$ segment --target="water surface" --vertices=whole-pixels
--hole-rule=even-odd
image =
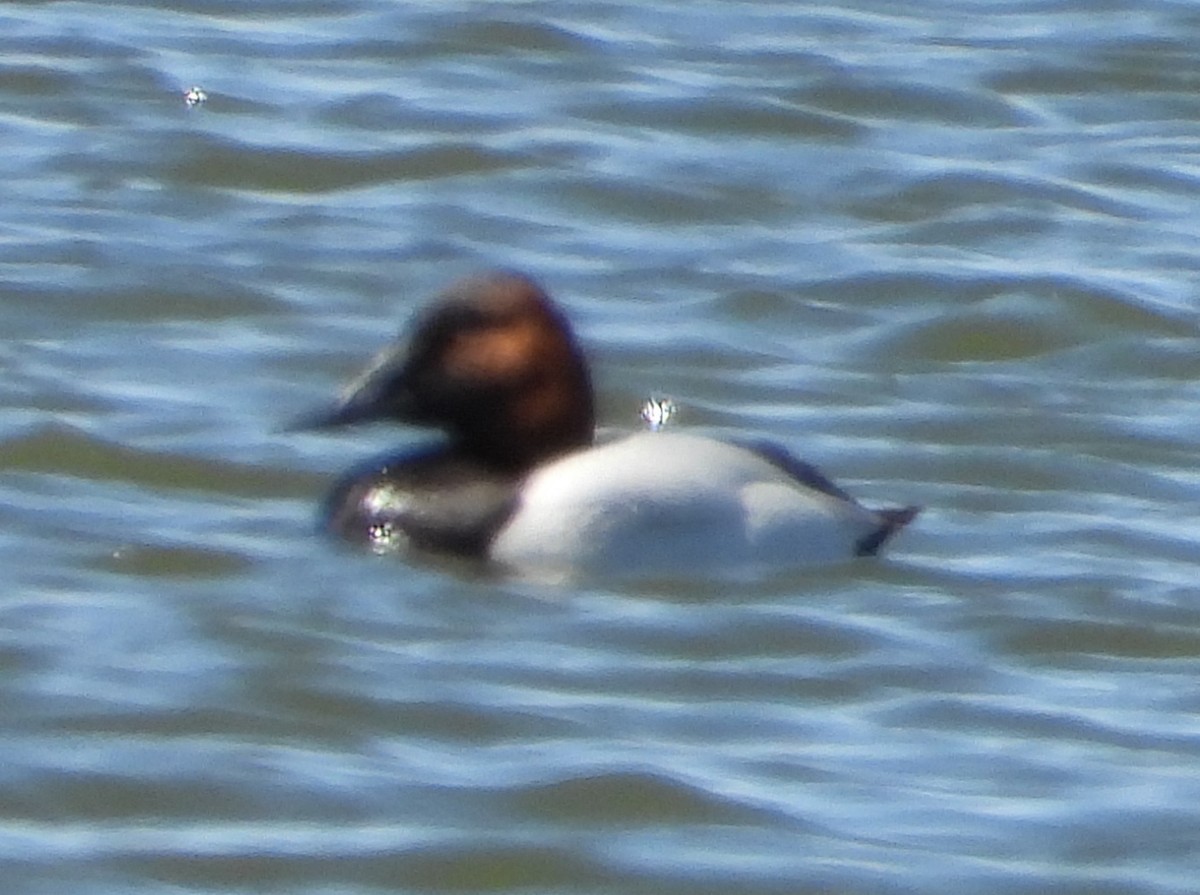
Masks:
[[[7,3],[0,13],[0,118],[7,168],[0,232],[0,863],[10,893],[289,892],[1192,893],[1200,847],[1200,616],[1196,575],[1200,156],[1200,13],[1189,3],[592,3]],[[323,401],[433,293],[459,274],[498,263],[529,270],[560,296],[594,359],[603,424],[633,429],[646,394],[672,395],[680,428],[772,438],[816,463],[869,503],[924,503],[926,511],[885,560],[733,586],[693,580],[558,587],[485,579],[452,564],[363,556],[314,533],[315,504],[338,472],[373,451],[422,437],[399,429],[316,436],[279,431],[292,415]],[[196,84],[209,99],[189,109],[183,91]]]

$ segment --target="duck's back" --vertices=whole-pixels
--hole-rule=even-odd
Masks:
[[[733,444],[683,433],[643,433],[569,455],[534,471],[522,486],[517,510],[498,533],[490,551],[492,558],[514,567],[615,572],[720,574],[748,567],[782,567],[842,561],[864,552],[861,547],[887,525],[887,519],[853,502],[837,489],[822,490],[819,482],[803,481],[775,459]]]

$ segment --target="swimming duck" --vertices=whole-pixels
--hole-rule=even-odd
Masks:
[[[494,271],[453,283],[415,318],[407,342],[385,349],[334,405],[300,421],[304,427],[321,429],[388,419],[442,430],[446,438],[403,454],[372,460],[343,476],[326,500],[322,519],[329,531],[380,550],[407,547],[486,560],[511,570],[563,574],[608,571],[637,575],[676,572],[705,575],[831,563],[874,554],[918,513],[918,507],[869,510],[810,465],[769,444],[728,442],[680,431],[642,432],[597,444],[592,383],[585,357],[563,312],[533,279],[513,271]]]

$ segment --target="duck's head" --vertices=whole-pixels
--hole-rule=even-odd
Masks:
[[[414,319],[408,339],[383,351],[333,406],[301,420],[301,426],[323,428],[380,420],[392,420],[440,428],[448,434],[454,449],[497,469],[520,471],[551,457],[592,443],[594,424],[593,394],[586,363],[566,318],[537,283],[518,272],[494,271],[455,282]]]

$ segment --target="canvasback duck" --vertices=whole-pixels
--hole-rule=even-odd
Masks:
[[[873,554],[916,515],[918,507],[868,510],[813,467],[770,445],[733,443],[676,431],[642,432],[596,445],[593,391],[587,364],[566,317],[535,281],[516,272],[497,271],[455,282],[415,318],[407,343],[385,349],[334,405],[300,421],[302,428],[324,428],[389,419],[443,430],[445,439],[407,453],[369,461],[345,475],[328,496],[322,517],[328,530],[381,551],[406,547],[487,560],[513,571],[560,575],[604,571],[634,575],[679,572],[705,576],[836,562]]]

